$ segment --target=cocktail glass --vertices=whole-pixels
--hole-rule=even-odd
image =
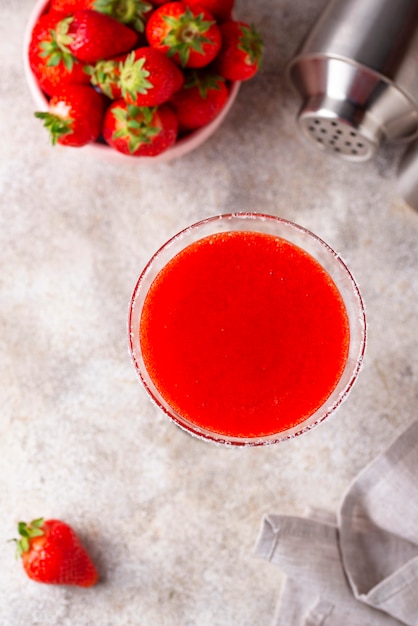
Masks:
[[[362,366],[366,343],[366,318],[364,305],[357,283],[341,257],[327,244],[308,230],[288,220],[258,213],[235,213],[214,216],[194,224],[175,235],[156,252],[140,275],[132,295],[129,312],[129,338],[130,352],[137,372],[145,388],[156,403],[178,426],[196,437],[221,444],[237,446],[251,446],[272,444],[293,438],[309,431],[334,413],[350,392]],[[218,236],[222,233],[234,233],[239,236],[244,233],[259,233],[283,240],[310,256],[320,266],[339,293],[346,313],[348,346],[345,362],[334,387],[324,401],[309,414],[283,427],[279,425],[275,432],[258,432],[256,427],[249,433],[228,432],[228,427],[214,428],[210,425],[199,423],[199,415],[186,415],[172,405],[159,388],[158,377],[147,369],[141,344],[141,318],[148,293],[156,278],[168,264],[186,249],[205,239]],[[257,406],[253,411],[254,421],[257,422]],[[302,386],[297,390],[297,394],[305,394]],[[216,395],[217,389],[215,384],[210,392]],[[216,300],[208,306],[213,306],[216,314]],[[179,369],[183,357],[179,355]]]

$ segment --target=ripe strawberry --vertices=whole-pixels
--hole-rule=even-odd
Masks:
[[[140,32],[144,32],[146,21],[150,15],[154,7],[151,3],[143,0],[95,0],[94,5],[95,10],[108,15],[116,19],[120,22],[129,26]]]
[[[186,5],[192,7],[203,8],[210,12],[217,22],[221,22],[233,19],[232,18],[232,11],[234,7],[235,0],[182,0]]]
[[[33,29],[28,51],[29,64],[34,75],[37,79],[42,90],[49,95],[53,95],[63,85],[71,83],[89,83],[89,75],[84,70],[84,64],[78,61],[69,51],[62,50],[57,41],[57,26],[66,17],[64,13],[54,12],[40,16]]]
[[[139,32],[143,32],[144,28],[144,24],[149,14],[153,9],[152,4],[143,0],[51,0],[50,6],[50,10],[55,10],[62,11],[70,15],[77,11],[87,9],[91,9],[110,16],[122,23],[127,24]]]
[[[155,106],[166,102],[183,85],[184,77],[182,72],[165,54],[158,50],[150,47],[141,47],[130,53],[120,61],[99,62],[93,71],[92,78],[92,84],[96,85],[107,95],[112,98],[118,98],[123,97],[127,103],[139,106]]]
[[[51,0],[49,7],[49,11],[57,11],[64,12],[68,15],[74,13],[75,11],[87,9],[95,9],[94,5],[97,0]]]
[[[44,125],[50,132],[53,145],[57,143],[68,146],[79,147],[97,139],[100,135],[105,105],[104,97],[89,86],[79,85],[69,85],[64,87],[50,99],[48,112],[36,112],[35,116],[45,121]]]
[[[252,77],[258,70],[261,63],[263,51],[263,43],[261,37],[254,27],[243,22],[235,21],[229,21],[220,25],[222,37],[222,46],[215,63],[216,69],[224,78],[234,81],[243,81]]]
[[[225,83],[224,79],[212,73],[194,71],[187,76],[183,88],[173,95],[170,102],[178,118],[180,131],[197,129],[206,125],[213,120],[222,109],[226,102],[229,93]]]
[[[120,58],[99,61],[95,65],[87,66],[86,70],[89,74],[91,84],[98,89],[109,98],[113,100],[120,99],[122,96],[122,92],[120,84],[120,67],[123,61],[124,57],[118,57]]]
[[[53,584],[74,585],[85,587],[93,586],[98,581],[98,575],[96,569],[89,556],[73,529],[64,522],[53,519],[49,520],[37,519],[28,524],[21,522],[17,526],[21,538],[17,542],[18,553],[22,558],[24,568],[29,578],[38,582]]]
[[[137,41],[137,33],[111,17],[92,10],[81,10],[59,22],[56,37],[58,45],[64,52],[68,51],[79,60],[85,63],[93,64],[102,59],[107,59],[126,52],[134,47]]]
[[[149,44],[167,54],[183,67],[202,67],[210,63],[216,57],[221,45],[221,37],[219,28],[211,14],[203,8],[194,8],[186,6],[184,2],[170,2],[159,7],[152,13],[147,23],[145,32]]]
[[[176,140],[178,131],[178,124],[176,116],[169,106],[164,104],[159,107],[139,107],[127,104],[123,99],[113,102],[106,112],[103,127],[103,137],[108,144],[122,153],[134,156],[156,156],[172,146]]]

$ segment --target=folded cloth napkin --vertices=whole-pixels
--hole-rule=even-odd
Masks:
[[[287,576],[281,595],[274,626],[418,626],[418,420],[392,444],[386,452],[365,468],[353,482],[344,496],[337,515],[316,510],[303,517],[280,515],[268,515],[263,518],[256,546],[256,554],[270,561],[282,570]]]

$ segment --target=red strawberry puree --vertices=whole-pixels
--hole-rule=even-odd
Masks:
[[[295,245],[275,236],[251,232],[230,232],[211,235],[190,245],[174,257],[159,273],[150,288],[145,300],[140,323],[140,343],[146,368],[157,389],[173,409],[191,422],[212,432],[237,437],[255,438],[281,432],[302,422],[321,406],[336,386],[346,363],[349,343],[349,326],[346,310],[339,292],[333,281],[316,260]]]

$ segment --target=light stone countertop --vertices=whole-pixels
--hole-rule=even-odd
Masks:
[[[294,122],[299,103],[284,82],[282,70],[323,5],[323,0],[237,0],[236,16],[255,23],[265,36],[266,55],[262,73],[242,85],[238,98],[220,130],[192,154],[166,164],[109,164],[83,155],[82,150],[51,147],[42,125],[33,115],[34,108],[23,76],[22,45],[25,26],[33,1],[1,2],[0,39],[1,78],[0,139],[0,333],[0,412],[0,626],[270,626],[282,581],[281,572],[253,555],[263,513],[303,514],[312,505],[335,511],[349,482],[416,417],[418,361],[418,215],[398,197],[394,181],[400,149],[387,145],[373,162],[355,166],[324,155],[303,140]],[[349,398],[333,418],[301,438],[275,447],[230,450],[195,440],[178,429],[159,413],[138,381],[127,350],[127,305],[138,275],[153,252],[171,236],[193,222],[213,214],[236,211],[256,211],[284,217],[314,231],[340,253],[356,277],[366,302],[369,330],[365,367]],[[101,583],[91,590],[39,585],[27,579],[7,540],[15,535],[16,522],[40,516],[61,518],[72,524],[83,538],[100,570]]]

